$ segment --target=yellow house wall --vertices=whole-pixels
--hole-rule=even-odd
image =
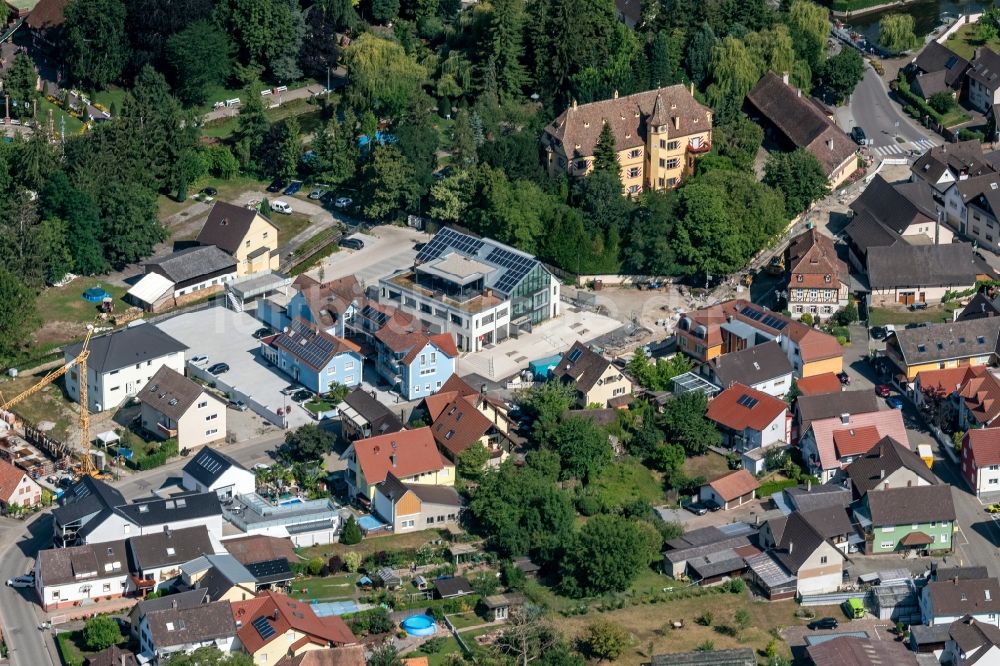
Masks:
[[[847,160],[838,167],[838,170],[831,174],[828,180],[831,189],[835,189],[845,182],[858,169],[858,161],[856,155],[851,155]]]
[[[257,214],[235,255],[237,262],[237,274],[241,276],[271,270],[277,270],[279,263],[279,259],[276,253],[278,241],[278,229],[259,214]],[[267,247],[271,252],[270,256],[266,255],[256,258],[252,263],[248,261],[248,256],[260,247]]]
[[[604,382],[596,385],[585,395],[585,405],[596,404],[607,406],[607,402],[614,397],[631,394],[633,387],[631,381],[619,370],[614,366],[610,364],[602,374],[601,378]],[[625,388],[624,393],[614,394],[615,389],[620,389]],[[617,379],[620,375],[621,379]]]
[[[453,464],[447,464],[442,470],[399,479],[401,482],[426,485],[454,486],[455,478],[455,468]],[[361,470],[360,464],[358,465],[357,480],[356,487],[360,488],[365,487],[366,480]],[[375,484],[367,484],[368,490],[367,496],[373,500],[375,493]]]
[[[290,651],[290,646],[303,637],[303,633],[290,629],[283,635],[275,638],[252,655],[255,664],[264,664],[271,666],[286,656],[294,656],[311,650],[320,649],[320,646],[312,643],[307,643],[294,652]]]
[[[831,372],[835,373],[840,373],[843,369],[843,361],[842,357],[836,357],[803,364],[802,373],[803,378]]]
[[[981,356],[979,357],[974,357],[945,361],[943,366],[938,362],[908,366],[907,365],[906,374],[908,380],[914,380],[918,374],[923,371],[952,368],[969,365],[973,366],[984,365],[988,363],[990,356]]]

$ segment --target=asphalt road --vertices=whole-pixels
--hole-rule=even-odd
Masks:
[[[849,131],[855,126],[861,127],[865,132],[868,139],[874,142],[871,148],[872,153],[878,157],[902,156],[912,151],[923,152],[933,145],[940,145],[943,141],[939,136],[919,126],[908,116],[903,113],[899,104],[891,99],[886,84],[869,65],[863,78],[856,88],[852,96],[846,113],[838,113],[838,119],[844,131]]]

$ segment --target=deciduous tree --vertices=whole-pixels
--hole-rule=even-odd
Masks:
[[[417,203],[420,193],[411,164],[394,145],[376,145],[372,150],[371,156],[362,169],[362,209],[365,216],[373,220],[383,220],[398,210],[409,210]]]
[[[574,596],[591,596],[613,591],[626,591],[638,575],[657,556],[661,541],[657,532],[649,523],[603,514],[591,518],[580,530],[562,562],[563,589]]]
[[[89,649],[95,651],[101,651],[121,641],[123,638],[117,623],[111,616],[97,616],[86,621],[83,631],[84,641]]]
[[[31,58],[25,53],[21,52],[16,54],[6,72],[3,83],[5,91],[9,94],[11,100],[17,102],[17,106],[13,107],[13,111],[18,118],[31,117],[33,110],[33,103],[38,97],[36,86],[38,82],[38,76]]]
[[[313,462],[319,460],[333,449],[334,438],[332,434],[316,425],[308,424],[297,429],[289,431],[285,436],[284,442],[280,448],[279,452],[284,460],[291,462]]]
[[[588,625],[585,639],[588,651],[601,661],[615,661],[622,655],[629,645],[633,637],[622,625],[606,620],[597,620]]]
[[[406,53],[400,44],[377,36],[373,33],[365,32],[344,51],[345,63],[351,74],[348,86],[348,97],[357,108],[378,110],[388,116],[392,116],[408,107],[411,99],[419,91],[427,76],[427,69]]]
[[[913,17],[908,14],[889,14],[882,17],[879,23],[879,44],[893,53],[901,53],[914,48],[922,42],[915,34]]]
[[[587,484],[612,461],[612,452],[607,433],[590,419],[572,416],[563,420],[553,434],[551,445],[560,455],[563,478],[574,478]]]
[[[800,148],[790,153],[776,152],[770,155],[765,166],[765,176],[763,182],[784,194],[785,212],[790,219],[807,209],[812,202],[822,197],[828,190],[827,178],[822,166],[814,155]]]
[[[209,90],[213,87],[224,84],[230,75],[235,51],[235,45],[226,33],[208,21],[204,20],[192,24],[167,40],[165,51],[166,60],[172,68],[174,87],[180,100],[189,105],[197,105],[206,102]]]
[[[30,339],[32,332],[40,322],[35,306],[35,293],[27,287],[19,277],[9,271],[6,267],[0,266],[0,310],[5,314],[0,319],[0,358],[10,360],[22,350]]]
[[[706,452],[709,446],[718,446],[721,442],[721,436],[714,424],[705,417],[707,409],[707,398],[701,392],[687,392],[666,403],[661,421],[667,441],[681,445],[688,455],[700,455]]]
[[[87,86],[99,89],[120,80],[130,55],[128,36],[125,29],[125,4],[120,0],[74,0],[65,6],[61,46],[63,60],[72,79]]]

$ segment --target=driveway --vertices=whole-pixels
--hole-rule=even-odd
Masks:
[[[943,144],[943,138],[920,126],[903,112],[899,104],[890,98],[887,84],[870,65],[866,65],[865,75],[854,91],[846,108],[837,109],[837,123],[848,133],[855,126],[861,127],[872,144],[869,150],[878,158],[901,156],[912,151],[923,152],[933,146]]]

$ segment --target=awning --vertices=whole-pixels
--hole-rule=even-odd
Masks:
[[[146,304],[153,305],[161,298],[174,289],[174,283],[168,279],[156,273],[148,273],[131,288],[127,291],[128,295],[141,302]]]
[[[920,531],[916,531],[906,535],[900,540],[900,544],[907,547],[914,546],[923,546],[932,544],[935,542],[934,538]]]

